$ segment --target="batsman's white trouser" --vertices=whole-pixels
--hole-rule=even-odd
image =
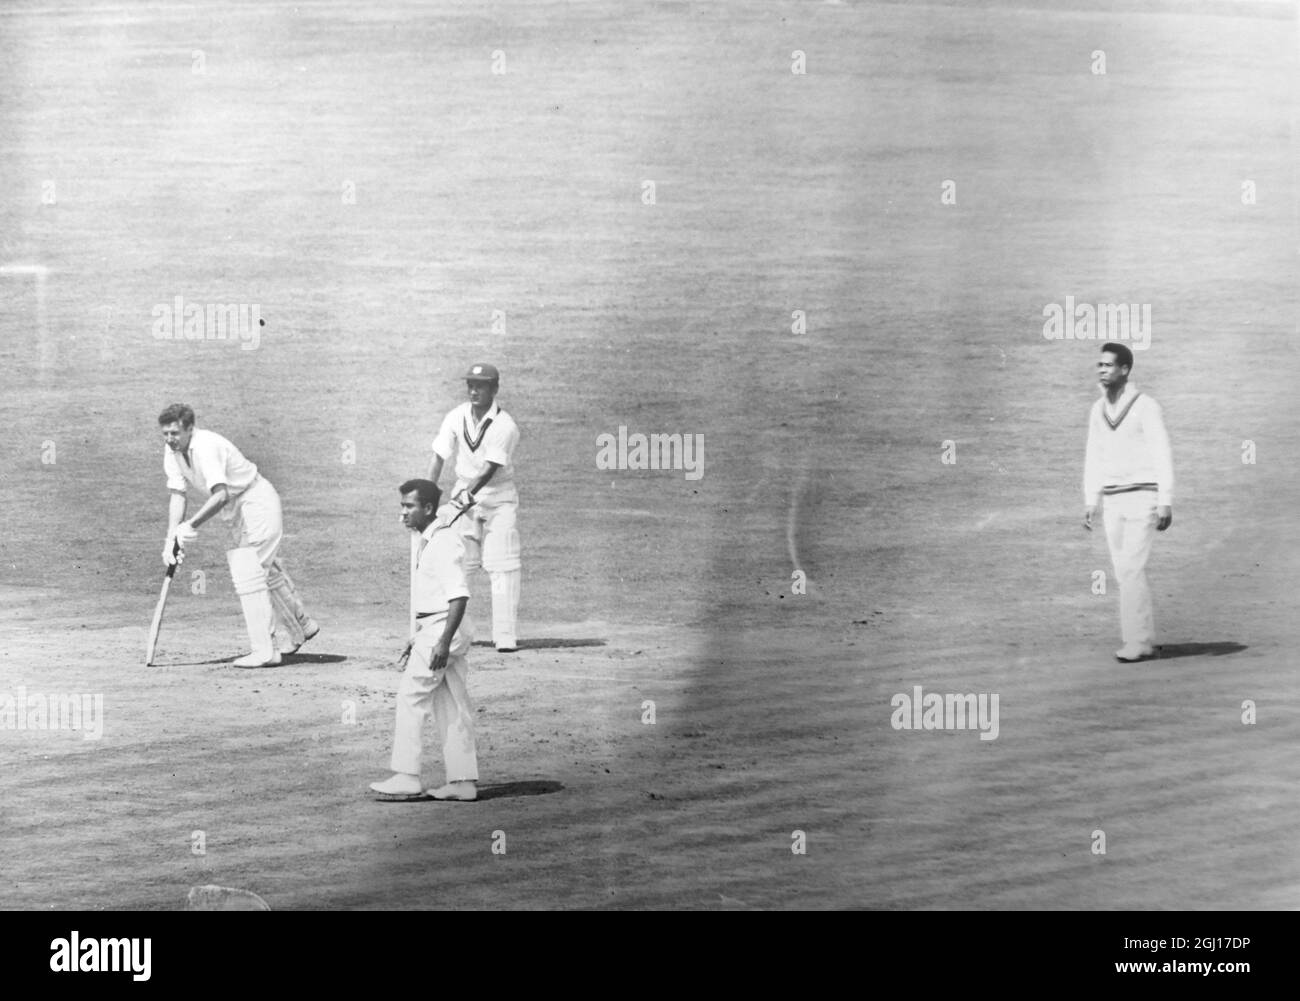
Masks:
[[[284,650],[294,649],[305,641],[305,631],[309,618],[292,582],[277,555],[283,536],[282,511],[280,497],[269,481],[260,475],[251,485],[223,508],[220,516],[229,523],[233,540],[238,547],[255,549],[259,563],[266,571],[266,582],[274,615],[275,645]]]
[[[1124,647],[1131,650],[1148,649],[1154,647],[1155,631],[1152,599],[1145,572],[1145,566],[1157,531],[1156,492],[1148,490],[1137,490],[1104,497],[1103,520],[1115,576],[1119,586],[1121,633]]]
[[[436,672],[431,669],[432,652],[445,627],[445,613],[418,620],[415,640],[397,693],[395,735],[390,765],[394,772],[417,775],[421,774],[422,728],[431,711],[436,721],[443,753],[447,782],[478,780],[473,708],[467,691],[468,655],[471,644],[470,631],[463,620],[452,642],[446,668]]]
[[[516,632],[517,614],[521,588],[521,546],[517,523],[518,495],[512,484],[498,493],[489,485],[479,494],[474,507],[464,514],[459,523],[466,546],[466,571],[482,567],[491,579],[493,643],[498,647],[514,648],[517,644]],[[453,492],[466,485],[458,481]]]
[[[260,659],[270,659],[274,649],[273,623],[274,619],[267,584],[266,572],[258,560],[256,551],[251,546],[228,550],[227,555],[234,588],[240,599],[250,643],[252,655]]]

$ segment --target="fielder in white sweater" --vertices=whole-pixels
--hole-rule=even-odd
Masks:
[[[1120,593],[1120,611],[1123,646],[1115,655],[1121,662],[1135,662],[1156,656],[1153,608],[1145,567],[1156,531],[1165,531],[1172,522],[1173,471],[1170,443],[1159,404],[1128,381],[1133,362],[1132,352],[1122,344],[1105,343],[1097,369],[1103,394],[1090,411],[1084,473],[1084,528],[1091,530],[1104,503],[1103,523]]]

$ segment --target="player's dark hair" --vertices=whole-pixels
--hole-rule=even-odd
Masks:
[[[1101,353],[1111,353],[1115,355],[1117,364],[1128,367],[1131,371],[1133,364],[1133,355],[1130,349],[1124,345],[1110,342],[1103,345],[1101,349]]]
[[[440,490],[434,482],[424,478],[417,478],[406,481],[398,489],[403,496],[414,491],[421,505],[431,505],[436,512],[440,498]]]
[[[158,420],[159,425],[163,426],[173,423],[179,422],[183,428],[189,428],[193,426],[195,421],[195,415],[193,410],[188,404],[174,403],[166,407],[159,415]]]

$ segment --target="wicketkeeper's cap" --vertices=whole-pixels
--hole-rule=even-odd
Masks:
[[[495,383],[499,383],[499,372],[495,367],[489,364],[473,364],[465,375],[466,381],[482,381]]]

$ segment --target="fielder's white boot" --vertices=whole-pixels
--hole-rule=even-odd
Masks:
[[[369,788],[380,795],[398,798],[411,798],[424,797],[425,795],[419,776],[406,773],[395,773],[387,780],[370,784]]]
[[[456,801],[471,802],[477,800],[477,789],[475,781],[465,780],[449,782],[439,788],[428,790],[428,795],[438,801]]]

